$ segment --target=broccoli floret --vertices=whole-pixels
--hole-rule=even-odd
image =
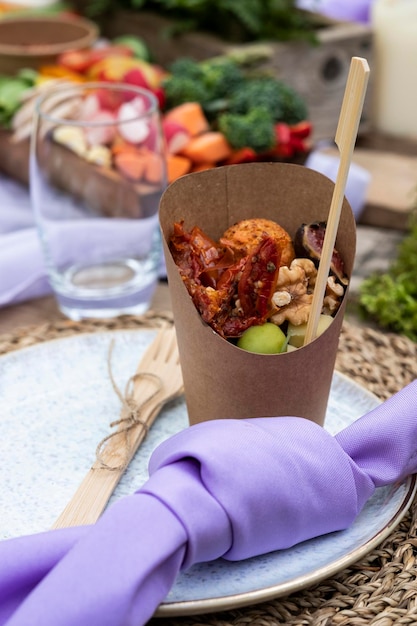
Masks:
[[[163,82],[168,107],[172,107],[187,101],[196,101],[200,103],[208,116],[213,117],[220,110],[224,109],[226,105],[225,101],[235,89],[245,81],[244,73],[236,62],[222,57],[217,57],[206,61],[198,62],[188,58],[180,58],[169,67],[170,74]]]
[[[227,113],[245,117],[241,119],[233,117],[222,122],[229,128],[229,123],[233,125],[232,135],[247,134],[246,126],[251,123],[250,112],[255,109],[254,119],[260,124],[261,131],[253,133],[250,145],[245,139],[243,146],[251,145],[258,151],[271,147],[273,131],[269,126],[278,121],[294,124],[307,118],[307,109],[304,101],[291,87],[271,76],[249,76],[236,60],[222,56],[198,62],[188,58],[180,58],[169,67],[170,74],[163,82],[166,99],[166,109],[188,102],[199,102],[210,124],[215,124],[220,116]],[[238,138],[233,145],[242,143]]]
[[[219,116],[218,123],[218,128],[225,136],[232,147],[238,149],[246,147],[250,147],[257,153],[262,153],[267,151],[274,147],[276,140],[273,120],[268,110],[262,107],[257,107],[244,114],[230,113],[225,113]]]
[[[215,58],[201,62],[200,66],[203,73],[202,79],[210,94],[210,98],[214,100],[227,97],[245,82],[245,75],[243,71],[236,62],[230,59],[222,57]]]
[[[229,111],[238,114],[245,114],[253,108],[262,107],[267,110],[275,122],[282,121],[290,124],[294,124],[307,118],[307,109],[303,100],[292,88],[280,81],[268,76],[269,77],[263,77],[247,79],[243,85],[232,94],[229,105]]]
[[[198,102],[203,105],[209,100],[209,94],[204,84],[186,76],[176,76],[172,75],[164,80],[163,86],[166,100],[166,108],[169,109],[186,102]]]
[[[203,75],[203,71],[199,62],[187,57],[182,57],[173,62],[169,67],[168,70],[171,75],[178,77],[184,77],[199,81],[202,81]]]
[[[199,64],[194,60],[187,58],[181,58],[174,62],[169,68],[170,74],[164,79],[163,84],[166,100],[166,106],[168,109],[187,102],[195,102],[204,103],[211,97],[203,81],[203,72]]]
[[[293,125],[307,119],[308,115],[307,106],[302,97],[289,86],[287,84],[281,83],[281,103],[280,101],[282,119],[276,121],[283,121],[290,125]]]

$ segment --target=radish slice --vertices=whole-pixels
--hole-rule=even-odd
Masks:
[[[140,117],[145,111],[145,104],[142,98],[136,98],[128,103],[124,103],[119,109],[117,117],[120,123],[119,132],[124,139],[132,143],[143,143],[149,135],[150,131],[148,120]]]
[[[105,125],[96,126],[92,125],[85,128],[85,135],[89,146],[106,145],[110,144],[114,140],[116,133],[116,129],[115,124],[116,120],[115,115],[108,111],[102,110],[89,119],[89,122],[100,124],[104,124]]]
[[[174,121],[164,120],[163,123],[163,131],[167,147],[167,151],[171,154],[175,154],[179,152],[188,142],[190,138],[190,134],[188,132],[183,126],[179,124]]]
[[[85,119],[89,120],[99,113],[100,109],[100,104],[96,94],[92,94],[87,96],[83,99],[82,104],[80,108],[80,116],[79,114],[80,119]]]

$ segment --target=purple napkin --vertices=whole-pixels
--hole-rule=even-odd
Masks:
[[[28,190],[18,183],[0,175],[0,307],[18,303],[50,294],[52,290],[47,277],[47,273],[39,238],[36,228]],[[134,220],[111,219],[86,222],[82,220],[71,219],[66,223],[52,223],[48,234],[52,252],[60,264],[88,262],[94,261],[96,250],[104,249],[116,257],[124,254],[127,249],[133,249],[136,254],[146,254],[151,244],[153,231],[158,219],[156,214],[153,218]],[[167,275],[162,252],[159,275],[162,279]],[[70,198],[64,208],[68,211],[73,208]]]
[[[0,235],[0,307],[5,306],[48,295],[52,291],[46,276],[46,271],[38,238],[35,228],[27,228]]]
[[[94,262],[96,251],[106,250],[108,254],[117,258],[130,249],[139,255],[147,252],[152,242],[152,235],[157,217],[145,220],[91,220],[88,224],[81,220],[60,224],[53,224],[49,231],[50,250],[60,264],[89,263]],[[27,228],[0,236],[0,306],[4,306],[49,294],[51,290],[46,274],[46,269],[36,229]]]
[[[178,572],[196,563],[220,558],[238,560],[289,547],[309,538],[348,527],[377,487],[394,483],[417,471],[417,380],[335,436],[310,421],[295,417],[261,418],[242,420],[216,420],[192,426],[169,439],[156,449],[150,461],[150,478],[140,490],[111,506],[94,526],[57,530],[5,541],[0,544],[0,624],[11,626],[139,626],[149,620],[174,583]]]
[[[0,307],[49,294],[51,290],[47,278],[40,245],[35,227],[28,190],[22,185],[0,174]]]

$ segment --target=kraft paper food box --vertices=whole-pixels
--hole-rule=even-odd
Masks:
[[[248,352],[225,340],[203,321],[191,298],[169,251],[169,243],[174,223],[183,220],[185,229],[198,226],[216,241],[229,226],[243,219],[261,217],[273,220],[285,228],[293,238],[300,224],[327,220],[335,183],[323,175],[300,165],[280,163],[250,163],[239,165],[225,166],[181,177],[167,188],[160,203],[160,222],[169,284],[184,382],[185,396],[190,425],[212,419],[282,416],[289,415],[303,417],[324,424],[341,328],[346,307],[347,289],[341,306],[328,329],[307,345],[287,353],[267,355]],[[356,248],[356,225],[350,205],[344,198],[335,247],[342,256],[347,276],[351,278]]]

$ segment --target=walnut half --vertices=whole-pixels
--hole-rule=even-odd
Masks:
[[[299,325],[307,322],[311,306],[313,295],[313,288],[317,273],[314,263],[308,259],[300,258],[294,259],[289,267],[282,266],[279,271],[278,279],[275,293],[272,297],[272,303],[276,310],[269,320],[276,324],[280,325],[287,321],[295,325]]]
[[[272,303],[275,310],[269,320],[280,326],[287,321],[296,326],[307,323],[310,312],[317,275],[317,270],[314,264],[310,259],[302,258],[295,258],[289,267],[280,267],[276,290],[272,298]],[[332,274],[327,281],[322,313],[329,315],[334,315],[339,307],[346,288],[338,282]]]
[[[329,315],[334,315],[337,311],[340,305],[343,296],[345,291],[343,285],[337,282],[334,276],[332,275],[328,277],[323,305],[322,313]]]

